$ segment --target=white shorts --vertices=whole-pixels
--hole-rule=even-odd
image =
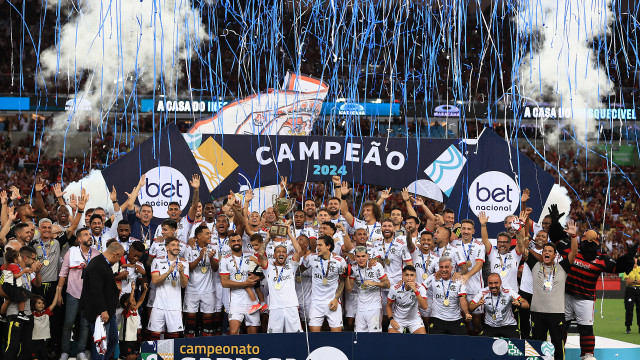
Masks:
[[[351,293],[347,293],[345,296],[345,317],[351,318],[355,318],[356,316],[357,309],[358,295],[356,291],[352,291]]]
[[[331,311],[329,308],[328,303],[323,302],[321,303],[312,303],[309,312],[309,326],[319,327],[323,325],[323,322],[326,316],[329,327],[334,328],[343,327],[342,308],[339,302],[336,311]]]
[[[219,282],[214,284],[214,300],[215,298],[214,307],[214,313],[222,312],[223,306],[223,290],[224,288],[222,286]],[[228,311],[228,307],[224,309]]]
[[[482,315],[484,312],[484,306],[478,306],[475,310],[471,311],[471,314]],[[466,297],[469,302],[471,298],[472,299],[475,298],[476,294],[467,294]]]
[[[594,310],[595,302],[591,300],[578,299],[572,295],[568,294],[565,294],[565,320],[576,320],[578,325],[593,325],[594,321]]]
[[[288,308],[274,309],[270,309],[267,333],[290,333],[301,332],[302,329],[297,307],[286,307]]]
[[[155,286],[154,288],[149,287],[148,290],[148,296],[147,307],[149,308],[153,308],[153,304],[155,299],[156,290]]]
[[[305,322],[308,322],[309,318],[309,312],[311,307],[309,298],[306,303],[299,302],[300,306],[299,304],[298,310],[300,319],[304,319]]]
[[[208,293],[201,293],[197,294],[189,293],[185,293],[183,304],[183,312],[188,313],[195,313],[200,312],[210,314],[216,312],[215,305],[215,301],[214,292]]]
[[[229,309],[229,321],[234,320],[241,322],[244,321],[246,326],[261,326],[260,317],[260,312],[258,311],[250,315],[248,312],[250,305],[246,304],[247,305],[235,305]]]
[[[182,313],[177,310],[167,310],[154,308],[154,310],[152,311],[149,319],[148,330],[154,332],[164,332],[166,327],[166,332],[172,333],[179,332],[184,330],[182,319]]]
[[[413,333],[419,329],[425,327],[423,322],[422,319],[418,318],[417,319],[409,320],[393,319],[399,324],[400,328],[399,332],[403,333],[406,329],[409,333]]]
[[[374,309],[372,310],[367,310],[357,313],[355,319],[355,332],[382,332],[381,319],[381,314],[379,309]]]

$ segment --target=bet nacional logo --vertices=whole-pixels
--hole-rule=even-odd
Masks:
[[[166,211],[169,203],[174,201],[179,203],[181,211],[187,206],[190,198],[190,186],[184,175],[179,171],[171,167],[165,166],[160,166],[147,171],[145,175],[145,182],[140,191],[138,197],[140,204],[148,204],[152,206],[154,216],[158,218],[168,218]]]
[[[468,191],[469,201],[469,205],[473,213],[477,216],[483,210],[489,218],[489,223],[496,223],[503,222],[506,216],[514,214],[518,208],[520,200],[520,190],[518,185],[510,176],[498,171],[489,171],[478,176],[471,184]]]

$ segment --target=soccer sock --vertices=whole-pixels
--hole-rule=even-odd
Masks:
[[[148,331],[147,336],[148,341],[155,341],[160,340],[162,333],[158,332],[156,332]]]
[[[215,332],[214,329],[214,320],[212,314],[203,314],[202,319],[202,327],[203,329],[202,336],[213,336]]]
[[[165,339],[175,339],[180,337],[180,332],[170,332],[165,333]]]
[[[223,323],[222,318],[222,314],[220,313],[214,313],[212,318],[213,322],[213,326],[215,335],[222,335],[222,327]]]
[[[580,340],[581,356],[583,356],[588,353],[594,353],[595,343],[595,337],[593,333],[593,327],[589,325],[578,325],[578,328],[580,336]]]
[[[191,338],[196,336],[196,313],[184,313],[185,329],[185,337],[187,338]]]

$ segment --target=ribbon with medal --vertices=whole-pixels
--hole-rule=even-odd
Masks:
[[[497,319],[498,307],[501,295],[501,294],[500,290],[497,297],[497,299],[494,303],[493,299],[493,295],[490,291],[490,298],[492,302],[493,306],[493,311],[491,315],[492,318],[495,322]]]
[[[505,256],[505,260],[503,261],[501,256],[499,253],[497,254],[500,261],[502,270],[501,270],[500,274],[501,278],[503,278],[507,275],[506,268],[506,263],[508,255],[507,253]]]
[[[423,280],[426,280],[428,277],[427,269],[430,265],[431,260],[430,253],[428,256],[428,263],[426,263],[424,257],[424,253],[421,252],[422,265],[424,272],[422,276]]]
[[[372,228],[370,233],[369,234],[369,238],[367,242],[367,245],[371,246],[373,243],[372,237],[375,232],[375,231],[377,224],[378,223],[375,223]],[[367,226],[367,231],[368,229],[368,224]]]
[[[555,262],[552,268],[552,271],[547,276],[545,269],[547,268],[543,265],[542,264],[543,275],[545,279],[543,283],[543,290],[546,292],[551,292],[553,287],[553,279],[555,276],[556,267],[555,266]]]
[[[150,229],[151,228],[147,227],[147,231],[145,235],[144,227],[141,223],[140,228],[141,226],[141,233],[142,241],[144,245],[146,250],[150,249],[149,248],[149,242],[148,244],[149,237]]]
[[[327,270],[325,273],[324,267],[323,260],[321,256],[319,256],[321,267],[320,265],[322,271],[323,277],[323,281],[322,279],[323,285],[327,285],[328,283],[327,277],[329,272],[330,264],[331,260],[329,259],[328,261]]]
[[[282,287],[281,281],[282,275],[283,272],[286,266],[287,265],[283,266],[282,267],[279,273],[275,284],[275,288],[276,290],[280,290]],[[276,273],[278,273],[278,270],[276,265],[274,263],[275,270],[276,268]]]
[[[177,272],[178,264],[179,259],[177,257],[176,260],[174,271],[173,269],[171,276],[172,278],[171,284],[175,287],[177,283],[178,276]],[[167,259],[169,261],[169,265],[170,265],[170,261]]]
[[[449,282],[445,296],[443,301],[443,305],[446,307],[448,307],[450,305],[449,298],[450,289],[452,281],[452,279],[450,279]],[[444,283],[442,279],[440,280],[444,293]]]
[[[44,243],[43,244],[42,239],[39,239],[40,243],[43,254],[43,259],[44,257],[43,264],[44,266],[48,266],[50,263],[50,262],[47,255],[47,251],[46,251]],[[50,241],[53,242],[53,241],[54,240]]]
[[[234,276],[235,280],[237,281],[241,281],[242,279],[242,275],[241,271],[242,269],[242,265],[244,257],[242,254],[240,257],[240,264],[239,268],[236,261],[234,255],[232,255],[232,260],[233,258],[235,269],[236,267],[236,272]]]
[[[207,264],[207,260],[208,250],[209,249],[205,248],[205,253],[202,259],[198,264],[199,267],[200,265],[200,270],[203,274],[207,273],[208,269]],[[196,241],[195,245],[199,255],[201,249],[197,243]]]
[[[361,268],[362,267],[358,266],[358,271],[361,283],[360,286],[361,289],[365,289],[368,287],[365,284],[365,277],[363,277],[361,273]],[[366,267],[365,269],[365,275],[366,277]]]
[[[395,238],[393,238],[388,248],[385,253],[385,257],[384,261],[386,265],[390,265],[391,261],[389,257],[389,253],[392,247],[393,243],[395,240]]]
[[[466,261],[467,269],[470,270],[472,265],[472,263],[470,259],[470,256],[472,252],[471,250],[473,243],[473,239],[469,244],[467,250],[468,251],[465,251],[464,246],[464,244],[462,244],[462,249],[464,253]]]

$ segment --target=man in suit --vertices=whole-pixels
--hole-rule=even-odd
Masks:
[[[119,242],[115,241],[110,244],[106,249],[103,254],[92,259],[85,269],[83,276],[83,287],[80,301],[81,305],[90,327],[90,334],[94,333],[97,318],[100,317],[104,323],[107,340],[106,354],[99,354],[96,350],[96,346],[93,345],[91,351],[91,358],[95,360],[101,360],[110,358],[118,341],[118,333],[115,313],[118,302],[118,297],[119,293],[111,266],[121,259],[124,253],[124,248]]]

